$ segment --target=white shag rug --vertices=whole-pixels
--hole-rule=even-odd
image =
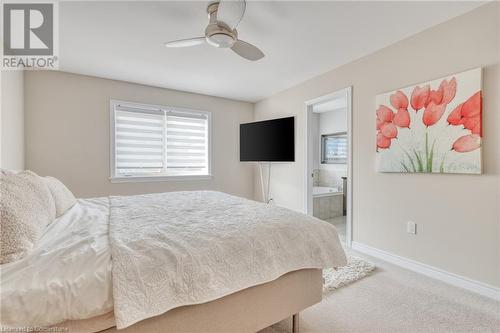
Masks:
[[[331,268],[323,270],[324,283],[323,286],[323,293],[327,292],[332,291],[347,285],[353,282],[361,279],[367,276],[375,269],[375,265],[363,259],[356,257],[352,256],[348,256],[347,261],[347,265],[336,269]]]

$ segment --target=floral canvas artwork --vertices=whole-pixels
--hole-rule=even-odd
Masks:
[[[376,139],[377,171],[382,172],[441,173],[481,174],[482,170],[481,144],[482,140],[482,72],[480,68],[435,80],[376,96]]]

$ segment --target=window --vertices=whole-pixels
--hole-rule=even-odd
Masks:
[[[189,110],[116,101],[112,100],[110,104],[111,120],[111,179],[116,181],[155,180],[163,178],[205,178],[211,175],[210,164],[210,127],[211,113]]]
[[[347,146],[347,132],[338,133],[325,135],[321,135],[321,147],[322,155],[321,164],[346,164],[347,162],[348,147]]]

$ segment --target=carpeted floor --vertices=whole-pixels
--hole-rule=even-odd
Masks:
[[[500,303],[381,261],[371,258],[367,258],[378,267],[367,277],[325,295],[323,301],[302,312],[300,316],[300,333],[441,333],[500,333]],[[290,332],[290,320],[286,320],[258,333],[279,333]],[[363,257],[360,253],[351,252],[354,256]]]

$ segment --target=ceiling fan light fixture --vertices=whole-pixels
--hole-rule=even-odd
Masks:
[[[246,7],[246,0],[211,0],[208,5],[207,10],[209,22],[205,30],[205,36],[172,41],[165,44],[168,47],[187,47],[207,43],[212,46],[225,49],[229,48],[238,55],[250,61],[256,61],[264,58],[264,53],[255,46],[239,39],[236,27],[243,17]]]
[[[209,44],[218,48],[229,48],[235,43],[235,39],[231,35],[223,33],[216,33],[214,34],[209,36],[208,35],[206,39]]]

